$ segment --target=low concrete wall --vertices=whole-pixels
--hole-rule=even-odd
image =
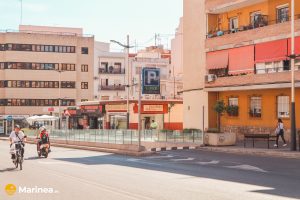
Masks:
[[[59,140],[51,139],[51,144],[69,145],[76,146],[82,146],[99,148],[106,149],[112,149],[130,152],[139,152],[144,151],[147,149],[143,146],[139,149],[138,145],[130,144],[109,144],[92,142],[76,141],[63,140]],[[27,141],[32,143],[36,143],[36,139],[32,138],[28,138]]]

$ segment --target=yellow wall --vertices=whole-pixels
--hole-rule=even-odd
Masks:
[[[231,117],[226,114],[223,115],[221,119],[222,126],[245,126],[268,127],[276,127],[277,117],[277,96],[290,96],[290,89],[272,89],[268,90],[261,90],[241,91],[237,91],[219,92],[219,99],[224,101],[228,105],[228,97],[238,97],[239,101],[239,117]],[[249,116],[250,102],[250,96],[262,96],[262,118],[253,118]],[[296,116],[297,128],[300,128],[300,89],[297,89],[296,94]],[[283,118],[286,128],[290,127],[290,120]],[[210,108],[210,116],[215,116],[215,112]],[[210,123],[216,122],[216,118],[214,118],[212,122]]]
[[[222,30],[229,30],[229,19],[233,17],[238,17],[239,25],[239,27],[244,26],[246,26],[250,24],[250,15],[252,12],[259,11],[264,15],[268,15],[268,22],[269,20],[271,25],[272,24],[276,23],[276,7],[282,5],[291,3],[290,2],[290,0],[268,0],[270,1],[246,7],[236,10],[225,13],[220,14],[219,17],[219,27],[218,24],[218,20],[214,19],[217,17],[214,15],[209,15],[208,18],[208,31],[214,30],[218,28]],[[295,13],[296,15],[300,15],[300,1],[296,0],[295,3]]]

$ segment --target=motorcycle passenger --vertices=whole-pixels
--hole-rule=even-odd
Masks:
[[[11,150],[14,149],[14,143],[23,142],[23,147],[26,145],[24,143],[26,140],[26,136],[21,130],[19,125],[15,125],[14,127],[14,131],[12,131],[9,137],[10,145]],[[24,155],[24,148],[22,148],[21,154],[23,158]],[[15,154],[11,154],[11,159],[15,159]]]
[[[40,146],[42,145],[46,145],[46,150],[48,154],[48,150],[50,150],[50,145],[49,136],[47,131],[45,127],[46,126],[41,126],[39,129],[40,132],[39,137],[36,138],[39,139],[37,145],[37,151],[40,152]]]

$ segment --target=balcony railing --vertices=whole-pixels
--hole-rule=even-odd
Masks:
[[[256,69],[256,74],[261,74],[270,73],[274,73],[288,71],[290,70],[290,67],[279,67],[277,68],[268,68],[260,69]],[[298,66],[296,66],[296,70],[298,70]]]
[[[120,69],[115,69],[117,68],[111,69],[109,69],[99,68],[99,74],[125,74],[125,69],[124,68]]]
[[[102,90],[107,91],[125,91],[126,86],[124,85],[100,85],[98,89],[100,92],[101,90],[104,91]]]
[[[275,20],[269,20],[269,19],[268,15],[256,15],[250,17],[250,22],[248,25],[244,25],[240,26],[237,28],[233,28],[229,30],[219,30],[214,32],[210,32],[207,34],[207,38],[211,38],[218,37],[228,34],[233,34],[239,32],[250,30],[254,29],[271,25],[276,24],[282,23],[290,21],[291,17],[289,16],[279,18]],[[300,19],[300,14],[296,14],[298,15],[295,15],[295,20]]]

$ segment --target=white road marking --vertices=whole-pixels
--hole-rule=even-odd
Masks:
[[[192,161],[196,159],[194,158],[188,157],[190,158],[176,159],[171,159],[171,161],[179,162],[180,161]]]
[[[220,161],[214,160],[207,162],[197,162],[197,164],[204,165],[215,165],[220,163]]]
[[[153,165],[160,166],[161,164],[149,162],[141,159],[129,158],[131,159],[127,159],[127,161],[132,162],[144,164]]]
[[[152,159],[168,158],[172,158],[175,156],[169,155],[165,155],[163,156],[152,156],[147,158]]]
[[[250,171],[254,171],[259,172],[266,173],[268,172],[260,168],[254,166],[248,165],[238,165],[236,166],[226,166],[226,168],[237,169],[245,170]]]
[[[38,161],[39,164],[52,165],[64,165],[77,166],[83,168],[87,168],[85,169],[89,168],[85,165],[78,163],[72,163],[60,161]]]

